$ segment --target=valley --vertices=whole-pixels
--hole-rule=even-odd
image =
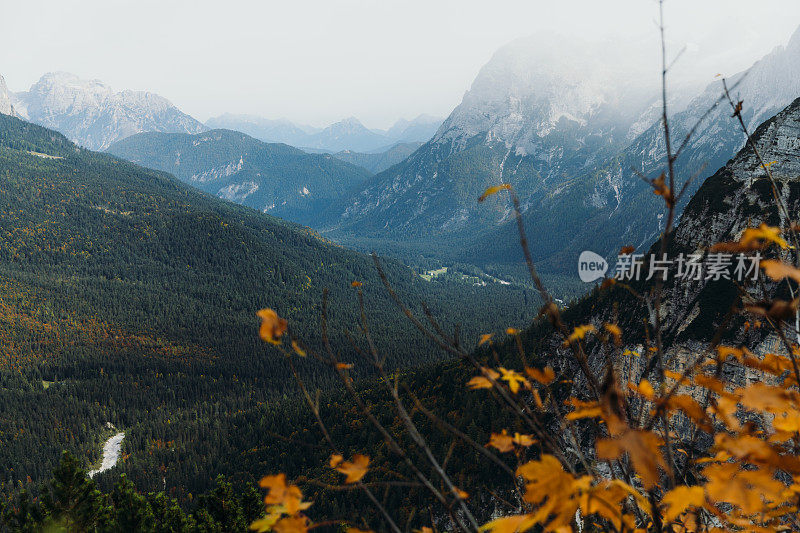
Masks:
[[[109,5],[41,11],[41,32],[7,58],[0,77],[0,533],[228,533],[635,532],[800,531],[800,122],[800,28],[733,0],[716,10],[659,1],[649,6],[483,4],[463,2],[453,7],[313,1],[309,4],[159,5],[157,11]],[[656,28],[639,29],[643,13],[656,18]],[[10,18],[32,11],[19,3]]]

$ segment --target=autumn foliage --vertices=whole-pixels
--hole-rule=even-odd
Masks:
[[[339,361],[335,352],[307,353],[330,366],[397,461],[405,465],[439,511],[424,530],[514,532],[533,531],[703,532],[800,530],[800,305],[800,238],[781,197],[774,197],[783,222],[780,228],[763,223],[740,231],[737,240],[712,244],[706,250],[765,254],[757,284],[784,284],[792,300],[768,299],[757,301],[742,286],[743,304],[735,310],[744,331],[756,329],[778,340],[770,351],[757,353],[754,347],[722,343],[725,324],[706,332],[706,345],[681,351],[667,345],[662,334],[663,282],[655,282],[646,296],[629,286],[623,288],[649,305],[650,318],[566,325],[561,310],[540,279],[529,252],[519,202],[511,183],[489,186],[478,201],[500,194],[509,195],[518,224],[520,242],[531,278],[542,299],[540,316],[562,352],[568,353],[576,374],[562,375],[546,362],[549,354],[527,353],[519,330],[510,326],[499,346],[494,332],[476,338],[477,352],[464,348],[456,337],[444,332],[425,308],[423,318],[405,306],[374,259],[386,288],[406,317],[446,353],[461,360],[471,373],[463,387],[505,408],[515,425],[491,432],[487,442],[475,442],[467,433],[442,421],[413,397],[417,410],[508,475],[502,485],[484,487],[496,500],[509,499],[512,510],[491,516],[471,504],[475,497],[456,486],[441,457],[436,457],[420,427],[409,414],[396,377],[387,375],[371,340],[360,282],[353,282],[361,311],[361,323],[356,326],[367,342],[374,366],[394,405],[401,428],[421,453],[412,455],[399,445],[396,435],[375,418],[354,387],[348,373],[354,365]],[[312,523],[305,513],[309,506],[299,488],[280,475],[265,476],[261,485],[268,489],[265,517],[251,526],[260,531],[301,532],[328,525],[350,527],[340,521]],[[296,371],[296,379],[332,452],[328,466],[343,476],[342,483],[362,489],[379,512],[381,530],[402,531],[402,521],[382,505],[368,479],[375,466],[364,450],[347,461],[328,432],[315,400]],[[683,188],[677,186],[673,162],[680,152],[672,152],[665,97],[662,117],[667,150],[665,172],[647,182],[664,201],[666,228],[655,246],[666,252]],[[263,310],[261,336],[284,353],[289,361],[306,351],[274,310]],[[767,178],[776,190],[769,163],[763,162],[741,118],[742,102],[733,100],[725,83],[725,95]],[[626,330],[623,324],[645,324],[646,335]],[[600,350],[607,356],[599,362],[592,355]],[[601,291],[617,284],[609,278]],[[323,339],[327,325],[323,303]],[[625,245],[621,253],[630,254],[634,249]]]

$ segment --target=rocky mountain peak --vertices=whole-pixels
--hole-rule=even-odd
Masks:
[[[105,149],[116,141],[137,133],[149,131],[198,133],[206,130],[205,126],[181,111],[165,98],[151,92],[128,90],[117,92],[100,80],[87,80],[66,72],[51,72],[44,75],[27,91],[13,96],[16,109],[20,115],[35,123],[58,130],[74,141],[92,149]]]

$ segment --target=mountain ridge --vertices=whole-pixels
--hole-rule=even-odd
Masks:
[[[148,131],[199,133],[207,128],[199,122],[181,111],[165,98],[151,92],[127,90],[117,92],[98,80],[84,80],[73,74],[64,72],[51,72],[45,74],[27,91],[15,94],[11,97],[18,115],[40,125],[59,131],[75,142],[88,148],[101,150],[106,148],[116,141],[137,133]]]

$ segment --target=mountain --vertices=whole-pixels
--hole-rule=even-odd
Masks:
[[[738,260],[735,253],[722,252],[730,258],[727,274],[716,279],[708,274],[713,244],[738,241],[746,229],[759,227],[762,223],[781,228],[786,238],[791,222],[784,218],[775,200],[772,185],[751,147],[747,145],[730,160],[704,181],[684,209],[682,218],[671,234],[666,247],[667,259],[671,261],[664,286],[662,304],[663,343],[676,367],[685,368],[719,334],[718,342],[731,346],[745,346],[759,356],[774,350],[781,354],[783,347],[775,347],[776,336],[770,328],[751,328],[747,323],[765,319],[756,309],[764,306],[769,321],[777,325],[781,320],[768,312],[773,300],[791,301],[793,296],[785,283],[772,282],[763,272],[756,282],[746,270],[736,276]],[[657,279],[646,280],[646,274],[629,282],[627,289],[616,285],[594,291],[565,314],[569,325],[617,323],[622,329],[627,348],[637,350],[646,342],[643,321],[654,327],[652,291]],[[792,215],[800,210],[800,97],[750,134],[764,162],[775,162],[769,167],[776,182],[778,195]],[[569,373],[574,364],[561,346],[562,339],[540,329],[527,335],[527,342],[540,353],[553,353],[550,362]],[[699,279],[679,276],[677,258],[695,253],[705,267]],[[598,342],[588,346],[591,366],[601,376],[608,356]],[[645,258],[641,271],[647,273],[650,255],[658,257],[661,247],[661,239],[642,251]],[[653,377],[643,374],[646,367],[644,360],[633,365],[637,375],[630,378],[634,382]],[[724,371],[738,380],[744,376],[743,367],[731,365]],[[794,262],[794,252],[790,249],[781,253],[783,261]],[[775,246],[759,253],[764,257],[775,257]],[[749,259],[744,262],[745,269],[752,265]],[[750,251],[745,256],[753,257],[756,252]]]
[[[105,149],[116,141],[141,132],[149,131],[198,133],[207,130],[201,123],[182,112],[163,97],[149,92],[128,90],[117,92],[98,80],[84,80],[72,74],[60,72],[46,74],[26,92],[14,94],[15,106],[20,116],[40,125],[57,130],[78,144],[91,149]]]
[[[353,354],[345,332],[358,326],[359,314],[353,281],[361,281],[374,340],[394,369],[435,359],[433,346],[408,323],[386,292],[370,258],[326,241],[310,230],[200,192],[163,172],[146,169],[112,156],[80,148],[55,131],[0,114],[0,337],[0,483],[0,487],[12,487],[28,476],[41,481],[65,448],[88,461],[96,455],[108,421],[125,432],[125,467],[132,479],[144,481],[143,490],[173,490],[184,495],[215,477],[216,443],[228,440],[221,426],[235,423],[239,435],[255,436],[251,427],[235,419],[237,414],[295,390],[284,356],[258,339],[255,310],[269,306],[288,319],[293,334],[301,335],[308,348],[321,349],[320,314],[323,289],[328,289],[329,337],[334,348],[348,358]],[[522,326],[530,320],[535,304],[509,311],[507,300],[530,301],[533,293],[497,283],[475,285],[450,278],[428,281],[390,260],[385,269],[396,290],[417,310],[423,296],[449,332],[460,322],[463,340],[474,343],[485,327]],[[294,361],[314,387],[330,387],[326,372],[311,357]],[[155,464],[150,453],[167,445],[176,460]]]
[[[11,115],[15,115],[11,94],[7,87],[5,80],[1,74],[0,76],[0,114]]]
[[[371,174],[365,170],[340,160],[328,154],[310,154],[284,144],[265,143],[242,133],[228,130],[214,130],[194,135],[179,133],[143,133],[126,138],[109,147],[108,152],[143,166],[171,173],[186,183],[217,196],[293,221],[308,224],[331,202],[339,198],[352,188],[364,182]]]
[[[498,51],[479,74],[468,93],[432,139],[401,164],[382,173],[330,211],[325,223],[326,235],[355,246],[365,240],[386,242],[386,246],[425,247],[430,255],[477,264],[492,262],[512,263],[521,259],[508,201],[501,195],[480,205],[475,200],[488,186],[509,181],[519,194],[528,232],[536,237],[531,244],[534,257],[544,271],[573,276],[578,254],[587,248],[611,258],[621,245],[645,246],[658,236],[664,206],[633,169],[654,178],[663,168],[664,149],[658,119],[658,88],[646,80],[631,79],[630,66],[618,57],[625,53],[613,47],[583,46],[567,43],[562,47],[538,46],[540,37],[516,42]],[[730,82],[741,80],[734,93],[744,98],[747,121],[755,124],[786,106],[800,89],[800,40],[797,33],[786,47],[780,47]],[[679,208],[710,172],[701,168],[716,168],[729,159],[742,144],[726,104],[717,106],[678,160],[679,184],[699,172]],[[723,90],[719,80],[693,99],[680,92],[669,98],[674,142],[678,144]]]
[[[268,119],[252,115],[240,115],[227,113],[206,121],[205,125],[211,129],[228,129],[242,132],[255,138],[270,143],[282,143],[294,146],[303,146],[307,137],[321,130],[309,126],[297,125],[285,119]]]
[[[443,118],[422,114],[412,120],[400,119],[390,128],[386,131],[385,135],[394,140],[401,142],[415,142],[424,143],[431,139],[443,122]]]
[[[206,120],[206,126],[212,129],[228,129],[243,132],[255,138],[266,142],[287,144],[317,153],[355,152],[360,153],[385,152],[394,148],[396,144],[421,143],[426,142],[432,137],[442,122],[441,118],[423,114],[410,121],[405,119],[398,120],[390,129],[385,131],[368,129],[355,118],[346,119],[333,124],[324,129],[296,124],[285,119],[269,119],[252,115],[225,114]]]
[[[386,150],[366,153],[355,152],[347,150],[335,153],[333,156],[341,160],[364,168],[373,173],[379,173],[398,163],[402,162],[421,146],[422,142],[399,142]]]
[[[538,36],[513,42],[498,51],[480,72],[460,104],[443,123],[434,137],[404,162],[379,175],[335,211],[329,225],[335,236],[360,236],[398,240],[431,239],[445,243],[463,239],[509,220],[509,212],[503,200],[489,200],[489,206],[477,204],[476,199],[488,186],[509,180],[525,200],[526,207],[537,203],[627,145],[656,98],[655,84],[631,76],[625,51],[611,45],[588,47],[584,43],[568,42],[553,48],[550,36]],[[437,243],[436,249],[454,249]]]
[[[368,129],[355,117],[351,117],[330,125],[319,132],[308,136],[304,141],[303,147],[318,149],[334,152],[349,150],[362,152],[379,149],[391,144],[391,140],[385,136]]]

